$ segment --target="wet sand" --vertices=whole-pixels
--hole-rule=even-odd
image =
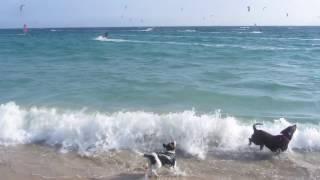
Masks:
[[[74,179],[95,180],[102,179],[119,180],[126,179],[131,180],[146,179],[144,175],[144,165],[146,162],[143,158],[136,154],[128,151],[101,153],[91,156],[82,156],[74,152],[68,153],[62,153],[53,148],[40,145],[21,145],[13,147],[0,147],[0,169],[1,179],[19,180],[23,179],[27,180],[50,179]],[[171,172],[164,167],[159,171],[160,177],[151,179],[184,179],[188,180],[195,179],[235,179],[239,180],[244,179],[320,179],[320,159],[319,153],[303,153],[293,152],[287,153],[277,156],[267,152],[238,152],[216,151],[210,153],[205,160],[201,160],[194,157],[178,155],[178,166],[179,170],[175,172]]]

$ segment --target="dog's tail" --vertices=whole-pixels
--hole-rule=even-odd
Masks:
[[[139,156],[144,156],[144,153],[143,153],[139,151],[135,150],[132,152],[134,152]]]
[[[141,156],[145,158],[149,159],[152,158],[150,159],[154,158],[154,153],[149,154],[140,152],[138,151],[133,151],[139,156]]]
[[[261,123],[255,123],[253,126],[253,130],[256,131],[257,130],[256,127],[258,125],[264,125]]]
[[[154,158],[154,154],[143,154],[143,158],[144,157],[148,159]]]
[[[156,153],[152,153],[150,154],[144,154],[143,157],[148,159],[151,165],[152,163],[152,165],[156,164],[160,167],[161,167],[161,163],[159,159],[160,158],[158,158]]]

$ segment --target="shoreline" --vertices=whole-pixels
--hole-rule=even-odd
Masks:
[[[146,162],[143,158],[135,153],[128,151],[113,151],[100,153],[89,156],[81,156],[75,152],[63,153],[53,148],[41,145],[32,144],[30,145],[20,145],[8,147],[1,146],[0,151],[0,171],[2,178],[14,180],[23,179],[27,180],[42,179],[80,179],[91,180],[106,179],[114,180],[127,179],[131,180],[145,179],[143,166]],[[177,155],[178,169],[174,174],[165,168],[161,168],[159,172],[160,177],[150,179],[198,179],[202,180],[213,179],[316,179],[320,178],[319,157],[319,153],[300,153],[296,152],[285,153],[279,157],[267,152],[245,152],[233,153],[222,151],[211,152],[206,159],[202,160],[192,157],[187,157],[183,155]]]

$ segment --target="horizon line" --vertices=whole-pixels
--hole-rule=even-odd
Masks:
[[[255,25],[214,25],[210,26],[206,25],[185,25],[169,26],[163,25],[165,26],[73,26],[67,27],[69,26],[63,27],[58,26],[56,27],[27,27],[30,29],[68,29],[66,28],[73,29],[80,29],[99,28],[173,28],[178,27],[176,28],[182,27],[180,28],[187,27],[320,27],[320,25],[261,25],[263,26]],[[4,28],[0,27],[0,30],[10,30],[23,29],[23,27],[12,27]]]

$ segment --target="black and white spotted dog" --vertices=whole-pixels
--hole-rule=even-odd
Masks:
[[[148,171],[147,169],[148,176],[154,176],[152,175],[158,176],[156,170],[162,167],[163,166],[172,169],[176,167],[176,153],[175,155],[176,147],[176,143],[175,141],[167,144],[163,144],[164,150],[165,151],[159,152],[154,152],[150,154],[144,154],[143,156],[148,159]]]

